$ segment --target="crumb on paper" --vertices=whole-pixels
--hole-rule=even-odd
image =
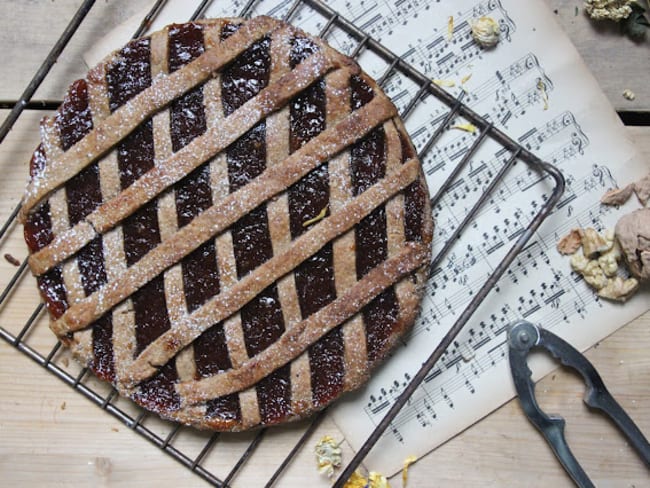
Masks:
[[[433,83],[441,87],[455,87],[456,85],[455,81],[448,79],[432,79]]]
[[[317,457],[318,471],[322,474],[326,474],[328,478],[333,477],[335,468],[340,467],[342,462],[342,451],[339,444],[330,436],[324,436],[317,444],[315,447],[315,452]]]
[[[19,260],[12,255],[8,253],[5,253],[4,256],[5,260],[12,265],[17,267],[21,264]]]
[[[568,234],[561,238],[556,247],[559,253],[565,255],[571,255],[575,253],[579,250],[582,245],[582,233],[580,229],[573,228]]]
[[[404,488],[407,484],[408,478],[408,469],[410,465],[417,461],[417,457],[413,455],[412,455],[410,456],[409,456],[404,460],[402,472],[402,484]]]
[[[111,430],[113,432],[119,432],[119,429],[115,427],[112,427]]]
[[[456,129],[464,131],[472,134],[476,134],[477,130],[478,130],[476,126],[470,123],[465,123],[461,124],[457,124],[451,127],[452,129]]]
[[[631,101],[635,100],[636,96],[634,92],[633,91],[629,89],[625,89],[622,94],[622,95],[626,100]]]
[[[639,282],[634,278],[623,279],[619,276],[609,279],[606,286],[598,290],[598,296],[608,299],[617,301],[624,302],[635,293],[639,286]]]
[[[453,39],[454,27],[454,18],[453,16],[449,16],[447,25],[448,37],[448,41],[450,41]]]
[[[625,187],[621,189],[618,188],[607,191],[601,198],[601,203],[608,205],[622,205],[628,201],[634,191],[634,184],[630,184]]]
[[[582,241],[583,253],[587,258],[592,259],[596,257],[600,254],[608,251],[612,248],[614,240],[614,235],[610,231],[610,234],[604,237],[599,234],[595,229],[590,227],[583,230]]]
[[[303,227],[307,227],[315,223],[316,223],[325,218],[326,215],[328,210],[328,205],[326,205],[316,216],[303,222],[302,225]]]
[[[67,356],[63,356],[65,357],[62,357],[61,361],[60,361],[63,366],[67,368],[69,365],[69,360]]]
[[[584,7],[589,17],[595,20],[611,20],[617,22],[628,18],[632,12],[631,1],[629,0],[585,0]]]
[[[546,85],[542,79],[539,79],[537,83],[537,89],[540,91],[543,103],[543,107],[544,111],[549,109],[549,103],[548,94],[546,89]]]
[[[500,27],[497,21],[490,17],[482,16],[471,23],[471,32],[474,39],[482,48],[491,48],[497,45],[500,39]]]
[[[62,411],[65,410],[67,405],[65,401],[63,401],[60,407],[60,408]]]

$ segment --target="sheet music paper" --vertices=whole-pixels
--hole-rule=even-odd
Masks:
[[[570,269],[568,259],[557,254],[554,244],[573,227],[611,228],[626,210],[600,206],[599,197],[609,188],[625,184],[648,172],[648,163],[641,160],[610,105],[542,0],[367,0],[358,2],[335,0],[327,4],[431,78],[455,82],[448,90],[456,95],[465,89],[466,103],[543,159],[561,168],[567,180],[567,189],[557,208],[505,274],[366,459],[365,465],[389,473],[398,472],[406,455],[423,455],[515,396],[507,363],[506,326],[520,317],[545,326],[583,351],[650,308],[648,292],[638,294],[623,306],[602,301]],[[383,415],[536,213],[551,190],[551,182],[520,163],[516,163],[434,274],[427,287],[420,317],[409,335],[363,389],[337,403],[329,412],[353,448],[360,447]],[[511,154],[487,141],[434,210],[435,222],[434,255]],[[432,194],[478,136],[459,130],[450,130],[428,154],[423,163]],[[428,96],[405,122],[417,148],[422,148],[448,109]],[[502,31],[501,43],[494,50],[483,50],[471,39],[469,21],[486,14],[499,21]],[[391,76],[383,88],[402,111],[419,88],[401,76]],[[171,2],[156,20],[151,30],[187,19],[199,2]],[[294,24],[315,35],[326,25],[326,19],[304,6],[291,18]],[[369,74],[379,79],[388,65],[367,50],[358,59]],[[261,1],[254,13],[281,17],[294,1]],[[133,30],[122,27],[121,34],[116,34],[88,55],[89,64],[127,40],[118,38]],[[237,16],[245,1],[215,2],[207,16]],[[326,39],[342,52],[352,53],[357,43],[335,27]],[[541,361],[533,367],[538,378],[550,371],[553,364]],[[453,32],[449,34],[449,18],[453,16]]]

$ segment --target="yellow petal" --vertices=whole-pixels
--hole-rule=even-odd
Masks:
[[[344,488],[366,488],[368,483],[368,479],[363,476],[356,470],[351,476],[345,483]]]
[[[452,129],[456,129],[461,130],[474,134],[477,132],[477,127],[470,123],[466,123],[464,124],[457,124],[453,126],[452,125]]]
[[[451,41],[453,37],[454,25],[454,17],[452,16],[450,16],[448,20],[448,40]]]
[[[444,87],[455,87],[456,85],[454,81],[453,80],[445,79],[432,79],[433,83],[439,86]]]
[[[407,483],[408,477],[408,469],[410,465],[414,463],[417,459],[417,457],[413,455],[409,456],[404,460],[402,473],[403,487],[405,487]]]
[[[319,213],[319,214],[314,217],[303,222],[302,225],[303,227],[307,227],[325,218],[326,214],[327,214],[328,206],[326,205]],[[332,439],[328,436],[325,436],[330,439]]]
[[[386,477],[380,473],[376,472],[370,472],[368,480],[369,480],[369,488],[391,488]]]
[[[471,73],[465,76],[461,79],[461,84],[464,84],[471,79],[472,75]]]

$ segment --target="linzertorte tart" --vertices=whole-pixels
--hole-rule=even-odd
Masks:
[[[55,116],[42,120],[42,142],[33,155],[22,213],[30,265],[50,314],[52,331],[98,376],[114,384],[120,393],[166,418],[209,429],[240,430],[302,418],[362,384],[416,317],[429,261],[432,227],[429,199],[420,164],[393,104],[355,62],[305,33],[275,19],[260,17],[251,20],[219,19],[175,25],[127,44],[71,85]]]

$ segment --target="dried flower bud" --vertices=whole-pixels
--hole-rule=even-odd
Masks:
[[[632,296],[639,286],[639,282],[634,278],[623,279],[623,278],[617,276],[617,277],[609,279],[607,285],[598,291],[598,296],[608,299],[624,302],[631,296]]]
[[[495,46],[498,44],[500,36],[500,27],[497,21],[490,17],[484,16],[474,21],[471,25],[472,36],[479,45],[485,48],[490,48]]]
[[[621,248],[621,250],[631,274],[641,281],[650,281],[650,209],[645,208],[634,211],[622,217],[618,222],[615,229],[616,237]]]

